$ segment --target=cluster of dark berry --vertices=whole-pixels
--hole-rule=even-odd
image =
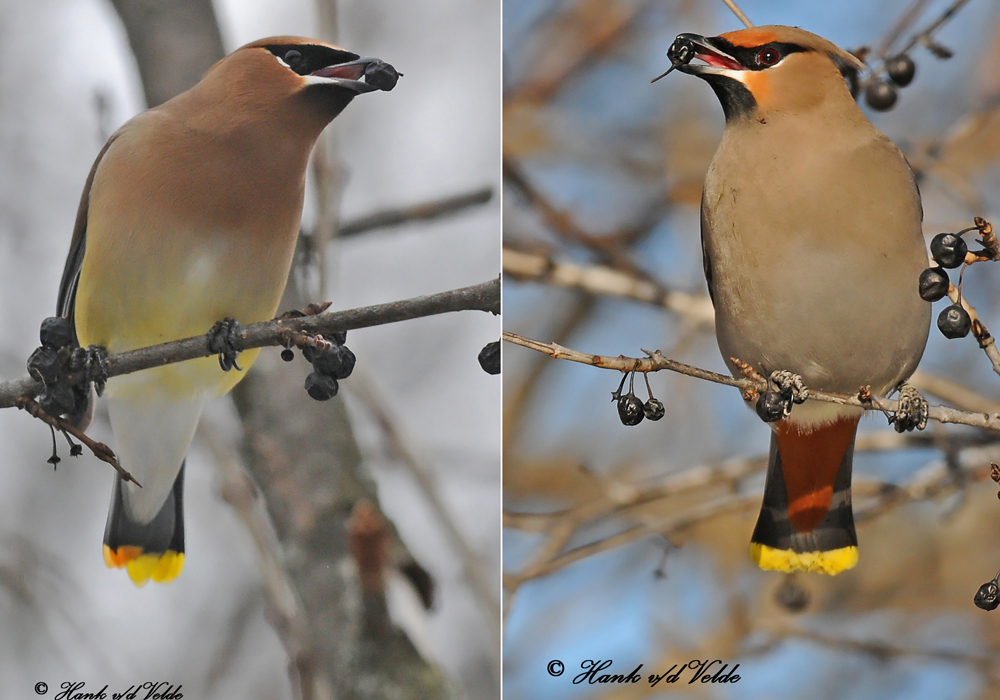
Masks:
[[[45,385],[43,393],[38,397],[38,403],[45,412],[53,416],[75,413],[87,404],[87,389],[80,386],[73,386],[69,379],[69,368],[73,352],[78,348],[73,330],[68,320],[61,317],[49,317],[42,322],[40,330],[41,347],[37,348],[28,359],[27,368],[31,377]]]
[[[313,366],[313,371],[307,377],[304,385],[309,396],[318,401],[325,401],[337,395],[339,388],[338,380],[349,378],[356,364],[356,355],[345,345],[347,332],[337,332],[327,337],[315,335],[316,344],[302,347],[302,354]],[[280,357],[288,363],[295,357],[291,348],[284,348]]]
[[[934,302],[943,298],[948,294],[951,284],[946,269],[954,269],[960,267],[965,262],[968,246],[961,236],[962,232],[956,233],[940,233],[933,238],[930,246],[932,258],[939,264],[922,272],[919,279],[919,294],[925,301]],[[952,304],[942,311],[937,320],[938,327],[942,334],[949,339],[960,338],[968,335],[971,327],[971,318],[961,304]]]
[[[634,378],[636,370],[630,372],[623,376],[617,391],[612,392],[612,400],[617,402],[618,414],[622,423],[627,426],[636,426],[645,418],[656,422],[665,416],[665,408],[662,402],[653,397],[649,383],[647,373],[643,373],[649,398],[645,403],[634,394]],[[626,377],[629,381],[629,390],[627,394],[622,394]]]
[[[888,111],[894,107],[898,98],[898,88],[908,86],[913,80],[915,73],[915,63],[908,54],[902,54],[886,59],[884,65],[887,79],[878,78],[873,74],[866,84],[864,94],[866,104],[873,109],[879,111]],[[851,83],[852,93],[856,98],[859,88],[856,79]]]

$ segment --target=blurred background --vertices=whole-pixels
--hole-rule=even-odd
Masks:
[[[652,392],[667,405],[664,420],[623,427],[610,397],[622,375],[504,344],[504,691],[515,698],[901,698],[968,699],[1000,697],[998,618],[973,606],[973,594],[1000,566],[1000,508],[988,464],[1000,456],[996,434],[931,423],[923,433],[898,436],[876,412],[863,419],[855,460],[855,507],[861,551],[858,567],[837,577],[761,572],[750,561],[748,544],[760,503],[770,433],[733,389],[666,372],[649,375]],[[504,330],[588,353],[640,357],[644,348],[724,374],[702,272],[698,211],[702,182],[725,123],[716,97],[703,82],[677,73],[651,86],[650,80],[670,66],[664,52],[681,31],[713,35],[743,27],[721,0],[506,0],[504,4]],[[995,220],[1000,211],[1000,9],[990,0],[899,0],[820,3],[797,0],[741,0],[740,6],[755,24],[799,25],[851,50],[870,46],[869,64],[877,67],[952,8],[954,15],[910,50],[917,74],[890,111],[862,110],[904,150],[921,183],[927,237],[971,226],[974,214]],[[1000,382],[973,338],[947,342],[934,327],[915,383],[934,402],[994,414],[1000,406]],[[740,664],[738,684],[605,687],[570,682],[586,659],[614,659],[613,672],[661,673],[696,658]],[[989,329],[1000,325],[1000,272],[979,264],[966,273],[964,291]],[[562,677],[550,677],[546,664],[558,658],[567,668]],[[927,47],[939,44],[955,54],[943,61]],[[647,398],[641,376],[635,393]]]
[[[499,318],[484,313],[464,312],[351,332],[348,343],[358,357],[357,371],[334,400],[319,404],[304,394],[305,361],[283,363],[266,351],[238,392],[211,405],[189,456],[186,487],[187,555],[184,573],[172,584],[134,588],[125,573],[104,568],[101,543],[112,482],[111,469],[88,454],[73,460],[62,442],[57,470],[45,462],[52,450],[48,428],[17,410],[0,411],[0,438],[5,446],[0,481],[0,697],[31,697],[38,681],[57,693],[62,682],[85,681],[87,691],[119,692],[147,681],[167,681],[191,698],[495,697],[499,696],[500,382],[480,369],[476,353],[500,334]],[[300,254],[283,310],[326,299],[339,310],[397,300],[494,280],[499,272],[500,9],[498,0],[217,0],[1,0],[0,19],[0,376],[22,377],[42,318],[51,315],[84,180],[104,140],[134,114],[186,88],[223,54],[260,37],[287,34],[321,37],[394,64],[405,76],[394,91],[354,102],[328,131],[311,172]],[[376,591],[362,586],[359,563],[378,566]],[[91,435],[114,445],[105,416],[99,414]]]

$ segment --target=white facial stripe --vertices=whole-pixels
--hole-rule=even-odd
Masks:
[[[292,70],[289,64],[288,64],[279,56],[275,54],[272,54],[279,63],[286,68],[290,70]]]
[[[338,79],[312,75],[301,76],[307,85],[320,84],[336,84],[341,81]]]

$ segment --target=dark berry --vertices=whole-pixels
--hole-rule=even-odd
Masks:
[[[891,80],[897,85],[901,87],[905,87],[911,83],[915,74],[915,64],[908,54],[902,54],[886,60],[885,64],[887,72]]]
[[[334,378],[318,372],[312,372],[307,377],[304,385],[309,396],[318,401],[325,401],[336,396],[339,388],[337,380]]]
[[[483,347],[478,356],[478,360],[483,370],[489,374],[496,375],[501,372],[501,353],[499,341],[494,341]]]
[[[933,238],[930,245],[930,249],[933,259],[945,268],[953,269],[962,265],[968,251],[968,246],[962,238],[952,233],[940,233]]]
[[[282,350],[280,355],[281,359],[286,362],[291,362],[294,358],[294,352],[290,348],[286,348]]]
[[[384,91],[389,91],[394,88],[400,75],[391,64],[378,60],[367,65],[364,74],[365,82]]]
[[[775,594],[776,602],[792,612],[801,612],[809,605],[810,599],[809,591],[793,580],[786,578],[785,582],[778,588]]]
[[[643,420],[644,416],[643,403],[634,394],[630,393],[618,397],[618,411],[621,422],[627,426],[634,426],[638,424]]]
[[[947,295],[950,287],[950,281],[947,273],[942,267],[933,267],[924,270],[919,277],[919,293],[921,298],[929,302],[935,302]]]
[[[898,95],[896,88],[888,82],[874,81],[869,83],[865,91],[865,99],[867,104],[873,109],[877,111],[888,111],[895,105]]]
[[[937,323],[939,329],[946,338],[953,339],[965,337],[969,333],[971,326],[971,320],[969,315],[964,308],[956,304],[947,307],[942,311],[938,318]]]
[[[990,612],[1000,606],[1000,589],[996,580],[992,580],[981,585],[974,597],[974,602],[977,607]]]
[[[27,362],[27,368],[30,375],[34,380],[49,384],[56,382],[62,370],[61,363],[56,349],[50,346],[43,345],[32,353]]]
[[[347,335],[347,331],[333,333],[326,336],[329,341],[337,345],[343,345],[346,343]]]
[[[327,349],[315,351],[311,360],[315,371],[333,377],[337,376],[337,373],[341,367],[343,359],[342,347],[333,345]]]
[[[58,416],[72,412],[76,405],[76,398],[72,387],[65,383],[59,383],[51,386],[47,387],[45,392],[39,397],[39,404],[43,411],[52,416]]]
[[[755,409],[759,417],[765,422],[776,422],[784,418],[788,401],[777,392],[767,391],[760,393],[755,406]]]
[[[73,408],[67,412],[76,415],[82,415],[90,402],[90,392],[88,388],[81,386],[73,386],[74,403]]]
[[[662,402],[654,397],[651,397],[643,406],[644,417],[651,421],[657,421],[663,418],[665,414],[665,408]]]
[[[58,349],[73,344],[75,339],[71,325],[67,319],[57,316],[44,319],[40,328],[40,340],[43,345],[47,345]]]
[[[338,369],[333,375],[336,379],[347,379],[352,373],[356,363],[356,355],[346,346],[339,347],[341,363]]]

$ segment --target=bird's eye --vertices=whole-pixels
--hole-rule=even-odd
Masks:
[[[284,56],[284,61],[290,66],[294,65],[298,63],[302,60],[302,54],[297,50],[292,49],[286,52]]]
[[[780,60],[781,56],[778,50],[769,46],[759,51],[756,57],[758,64],[764,66],[773,66]]]

